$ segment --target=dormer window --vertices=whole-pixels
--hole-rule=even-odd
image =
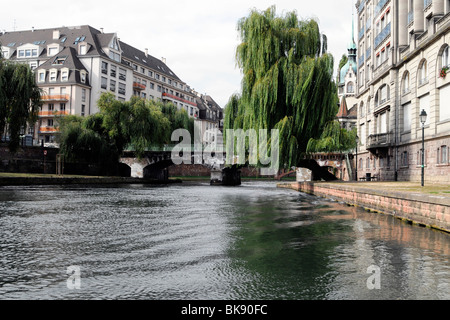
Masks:
[[[62,69],[61,74],[61,80],[62,82],[66,82],[68,81],[68,77],[69,71],[68,69]]]
[[[84,45],[80,45],[79,50],[80,55],[85,55],[87,52],[87,46],[83,44]]]
[[[57,76],[57,71],[55,70],[50,70],[50,82],[56,82]]]
[[[52,56],[56,55],[59,51],[59,48],[57,47],[49,47],[48,52],[48,56]]]
[[[45,82],[45,74],[46,74],[45,70],[41,70],[40,72],[39,70],[38,77],[38,82]]]
[[[116,38],[114,38],[111,43],[110,48],[118,51],[119,49],[119,47],[118,42]]]
[[[68,58],[66,57],[56,57],[53,63],[53,65],[63,65],[65,61]]]
[[[86,74],[83,70],[81,73],[81,81],[82,83],[86,83]]]

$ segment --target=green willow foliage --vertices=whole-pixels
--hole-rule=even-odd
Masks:
[[[26,128],[27,124],[33,126],[37,120],[39,108],[42,104],[41,99],[41,92],[36,83],[34,74],[29,66],[25,64],[19,64],[6,61],[0,58],[0,138],[4,133],[6,129],[9,133],[10,138],[9,147],[12,152],[16,151],[20,143],[20,132],[22,128]]]
[[[325,153],[334,152],[343,152],[350,151],[356,147],[356,141],[357,131],[355,127],[352,131],[348,131],[347,129],[343,129],[338,121],[330,121],[325,127],[324,131],[319,139],[311,139],[308,144],[307,149],[307,153],[312,153],[321,152]]]
[[[243,73],[242,92],[231,97],[225,111],[224,129],[280,129],[280,164],[285,167],[296,165],[305,151],[309,140],[320,136],[325,124],[334,118],[337,112],[337,92],[333,77],[334,59],[329,53],[322,54],[326,49],[326,38],[321,36],[317,22],[313,19],[302,21],[298,19],[296,12],[290,12],[281,17],[276,15],[275,5],[262,12],[253,10],[248,17],[240,19],[238,29],[242,41],[236,51],[237,64]]]
[[[179,110],[171,104],[165,104],[133,97],[129,102],[117,101],[111,93],[102,94],[98,102],[100,112],[87,117],[69,116],[61,117],[59,121],[60,139],[60,146],[67,159],[74,161],[82,161],[100,163],[116,162],[126,148],[134,150],[138,157],[142,157],[149,146],[169,144],[173,130],[181,128],[187,129],[193,132],[193,119],[189,119],[186,110]]]

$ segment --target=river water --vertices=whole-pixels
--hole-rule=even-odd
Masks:
[[[239,187],[214,187],[201,182],[166,186],[127,185],[114,187],[58,186],[0,187],[0,299],[73,299],[230,300],[335,300],[450,299],[450,234],[407,224],[397,219],[285,189],[279,189],[274,182],[245,182]]]

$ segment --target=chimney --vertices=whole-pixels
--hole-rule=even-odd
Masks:
[[[148,57],[148,48],[145,48],[145,56]]]
[[[32,32],[34,32],[34,27],[32,27]]]
[[[100,28],[101,33],[103,34],[104,32],[104,28]]]
[[[166,58],[162,57],[161,59],[164,64],[166,64]]]
[[[60,37],[60,31],[58,30],[54,30],[53,33],[53,40],[58,40]]]

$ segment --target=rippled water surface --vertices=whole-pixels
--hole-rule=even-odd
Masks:
[[[86,187],[0,187],[0,299],[142,299],[175,300],[187,299],[232,300],[357,299],[450,299],[450,236],[445,233],[410,225],[393,218],[276,187],[273,182],[248,182],[237,188],[213,187],[206,184],[185,184],[159,187],[152,186]],[[70,265],[80,269],[80,290],[69,290],[67,269]],[[368,281],[381,287],[369,290]],[[370,273],[374,265],[380,272]]]

